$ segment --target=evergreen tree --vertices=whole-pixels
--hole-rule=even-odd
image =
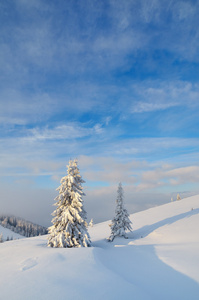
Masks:
[[[3,234],[1,232],[0,237],[0,243],[3,243],[4,239],[3,241]]]
[[[182,199],[181,198],[179,194],[177,194],[177,199],[178,201]]]
[[[89,224],[90,227],[93,227],[94,223],[93,222],[93,218],[92,218]]]
[[[86,247],[91,245],[90,237],[87,230],[86,215],[85,209],[84,211],[82,196],[86,195],[82,192],[82,184],[84,181],[81,176],[77,164],[77,160],[69,160],[68,171],[67,170],[68,175],[62,178],[60,187],[58,187],[59,195],[55,199],[57,203],[53,204],[57,206],[56,210],[52,214],[54,217],[52,221],[53,225],[49,227],[49,231],[48,246],[53,247]]]
[[[125,230],[133,231],[131,226],[132,222],[130,221],[128,212],[127,211],[124,207],[124,199],[123,201],[124,195],[124,194],[121,182],[120,184],[119,182],[117,193],[118,194],[117,196],[116,205],[115,216],[112,221],[112,223],[110,226],[111,230],[111,234],[108,240],[112,242],[116,236],[122,236],[126,238],[127,238]]]

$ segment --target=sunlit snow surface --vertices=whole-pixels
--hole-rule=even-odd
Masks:
[[[164,205],[131,215],[131,220],[133,224],[133,232],[128,234],[129,239],[116,238],[112,244],[105,240],[110,235],[109,222],[98,224],[89,229],[94,247],[86,248],[59,249],[46,247],[47,236],[43,236],[12,241],[0,244],[0,299],[16,300],[20,299],[49,299],[62,299],[66,300],[75,299],[133,299],[137,300],[142,299],[161,300],[182,299],[199,299],[199,195]]]

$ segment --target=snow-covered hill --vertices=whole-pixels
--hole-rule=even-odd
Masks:
[[[101,299],[109,300],[126,299],[177,300],[199,299],[199,196],[192,197],[137,213],[131,216],[133,224],[133,232],[128,234],[130,239],[116,238],[113,243],[108,243],[105,239],[110,235],[109,222],[98,224],[89,229],[94,247],[88,248],[56,249],[46,247],[47,236],[36,237],[12,241],[0,244],[0,299],[18,300],[25,299],[31,300],[40,299],[68,299]]]
[[[14,232],[18,233],[20,235],[27,237],[32,237],[42,235],[44,235],[48,233],[47,228],[44,227],[40,225],[32,223],[32,222],[26,220],[19,217],[8,215],[0,215],[0,226],[7,228]]]
[[[3,241],[14,239],[18,239],[25,238],[19,234],[16,233],[9,229],[5,228],[4,227],[0,225],[0,236],[2,233]]]

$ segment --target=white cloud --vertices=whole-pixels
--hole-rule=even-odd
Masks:
[[[184,149],[185,153],[186,153],[185,149],[189,149],[190,145],[193,147],[199,147],[199,140],[196,138],[175,138],[164,137],[160,138],[140,138],[126,139],[120,140],[120,143],[116,142],[111,144],[108,154],[111,156],[111,152],[121,157],[128,157],[128,158],[133,156],[140,159],[141,158],[150,156],[151,161],[156,161],[161,155],[161,153],[163,157],[168,157],[168,162],[170,157],[176,159],[177,162],[180,157],[179,153],[180,149]],[[175,152],[171,153],[176,148],[177,158]],[[187,155],[186,161],[190,159]]]
[[[169,108],[178,107],[193,107],[198,106],[199,90],[199,84],[193,84],[189,82],[177,81],[164,82],[152,81],[147,81],[141,84],[137,84],[133,86],[134,92],[134,99],[138,98],[140,100],[136,101],[136,100],[132,101],[131,112],[134,113],[153,112],[151,111],[164,110]]]
[[[170,108],[187,107],[194,110],[198,109],[199,85],[186,82],[171,82],[143,81],[142,84],[129,84],[125,87],[112,86],[108,88],[97,84],[79,82],[76,86],[73,84],[67,84],[67,95],[65,90],[60,94],[39,92],[32,94],[16,89],[2,89],[0,95],[0,120],[1,124],[24,125],[39,122],[48,122],[48,120],[64,112],[69,121],[74,114],[76,118],[87,112],[100,114],[102,119],[96,126],[96,131],[102,131],[104,126],[112,125],[113,122],[110,122],[119,111],[121,121],[129,120],[132,118],[131,114],[156,111],[161,110],[165,110]],[[159,119],[160,124],[159,130],[164,127]],[[118,134],[121,129],[117,127]],[[166,122],[167,127],[170,122]],[[180,121],[183,123],[186,119]],[[99,124],[103,122],[103,126]],[[181,122],[179,126],[183,126]],[[118,99],[115,101],[115,96]],[[171,124],[176,126],[178,124]],[[189,117],[193,118],[193,115]],[[157,121],[157,126],[159,125]]]
[[[166,186],[171,189],[171,186],[179,186],[185,184],[193,183],[197,183],[199,180],[199,166],[190,166],[178,168],[174,168],[176,167],[174,166],[169,168],[171,170],[165,169],[162,167],[148,171],[143,171],[143,172],[140,178],[140,182],[137,186],[137,191],[156,189],[160,186]]]
[[[199,180],[199,166],[188,165],[183,166],[183,164],[189,163],[185,160],[179,168],[176,161],[169,164],[159,161],[153,163],[142,161],[136,161],[130,160],[126,163],[124,159],[119,161],[110,157],[93,157],[81,156],[79,159],[80,167],[82,168],[85,180],[96,182],[100,181],[102,185],[105,183],[111,185],[116,184],[121,181],[134,189],[134,191],[139,193],[144,191],[157,192],[158,190],[165,189],[169,192],[173,191],[174,187],[182,189],[182,185],[196,184]]]
[[[3,138],[0,139],[0,176],[22,176],[23,174],[36,175],[46,175],[55,176],[54,172],[55,170],[59,172],[63,169],[70,158],[76,157],[81,153],[83,153],[96,142],[103,132],[102,125],[98,124],[89,127],[88,124],[72,123],[68,123],[49,128],[49,127],[40,128],[38,127],[31,129],[16,129],[11,128],[9,134]]]
[[[151,112],[159,110],[164,110],[168,108],[176,106],[176,104],[174,103],[150,103],[138,101],[140,102],[136,103],[133,106],[132,113],[136,113]]]
[[[163,163],[163,170],[168,171],[164,164],[169,164],[173,165],[173,162],[180,167],[196,163],[198,155],[193,150],[190,154],[189,147],[197,149],[199,145],[198,139],[162,138],[143,138],[112,140],[110,133],[105,127],[102,136],[100,131],[94,127],[85,127],[78,123],[64,124],[50,128],[46,127],[27,130],[22,129],[22,131],[17,133],[19,137],[11,135],[0,139],[0,171],[1,175],[10,174],[26,173],[29,172],[35,174],[48,172],[53,177],[53,163],[58,164],[54,170],[63,169],[70,158],[80,157],[80,164],[88,173],[89,179],[96,178],[99,180],[110,182],[125,181],[134,183],[134,170],[148,169],[148,160],[153,161],[154,169],[162,158],[161,166]],[[94,177],[93,171],[97,173]],[[182,152],[181,156],[178,152]]]
[[[56,126],[52,128],[47,127],[43,128],[34,128],[26,131],[28,136],[27,139],[40,140],[69,140],[67,139],[74,140],[80,138],[96,135],[99,135],[103,133],[103,131],[102,124],[97,124],[92,127],[89,127],[79,123],[67,123],[69,124],[64,124]]]
[[[29,91],[17,86],[12,88],[4,87],[0,90],[0,122],[4,124],[18,124],[16,125],[47,122],[53,118],[64,114],[64,117],[61,117],[63,122],[66,120],[76,119],[83,114],[89,112],[95,113],[103,115],[102,119],[104,124],[109,123],[111,116],[109,116],[115,108],[112,104],[112,93],[117,93],[115,87],[110,87],[102,86],[99,84],[90,83],[79,80],[77,84],[69,82],[65,85],[61,91],[50,91],[45,92],[39,90]]]
[[[66,140],[64,139],[69,139],[73,140],[73,139],[85,137],[91,135],[96,132],[97,133],[101,133],[99,125],[95,125],[94,128],[86,128],[77,124],[73,123],[69,124],[65,124],[57,126],[53,128],[47,128],[49,127],[41,128],[34,128],[30,130],[29,131],[29,137],[30,139],[41,140],[46,140],[50,139],[54,140],[61,139]]]
[[[183,184],[189,182],[195,182],[195,183],[199,182],[199,166],[186,166],[188,167],[184,167],[171,170],[167,172],[166,171],[166,176],[170,177],[177,182],[179,183],[177,184]]]

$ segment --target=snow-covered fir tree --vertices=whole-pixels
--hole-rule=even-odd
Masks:
[[[177,197],[177,201],[181,200],[180,194],[178,192]]]
[[[111,234],[108,240],[112,242],[116,236],[124,237],[127,238],[126,234],[126,230],[132,231],[132,227],[131,226],[132,222],[130,221],[128,212],[127,211],[124,206],[124,195],[123,188],[121,183],[119,183],[117,193],[116,205],[115,216],[112,221],[112,223],[110,226],[111,230]]]
[[[93,222],[93,218],[92,218],[89,223],[89,226],[92,227],[93,227],[94,223]]]
[[[86,213],[83,204],[82,196],[84,196],[82,185],[84,181],[81,176],[77,164],[77,160],[70,160],[67,171],[68,175],[62,178],[60,182],[62,184],[56,189],[59,191],[59,195],[55,199],[56,203],[53,205],[57,206],[56,210],[52,214],[54,217],[52,221],[53,225],[48,229],[49,233],[48,242],[48,247],[86,247],[91,245],[90,237],[88,231],[87,232]]]
[[[3,243],[4,239],[3,241],[3,234],[1,232],[0,237],[0,243]]]

